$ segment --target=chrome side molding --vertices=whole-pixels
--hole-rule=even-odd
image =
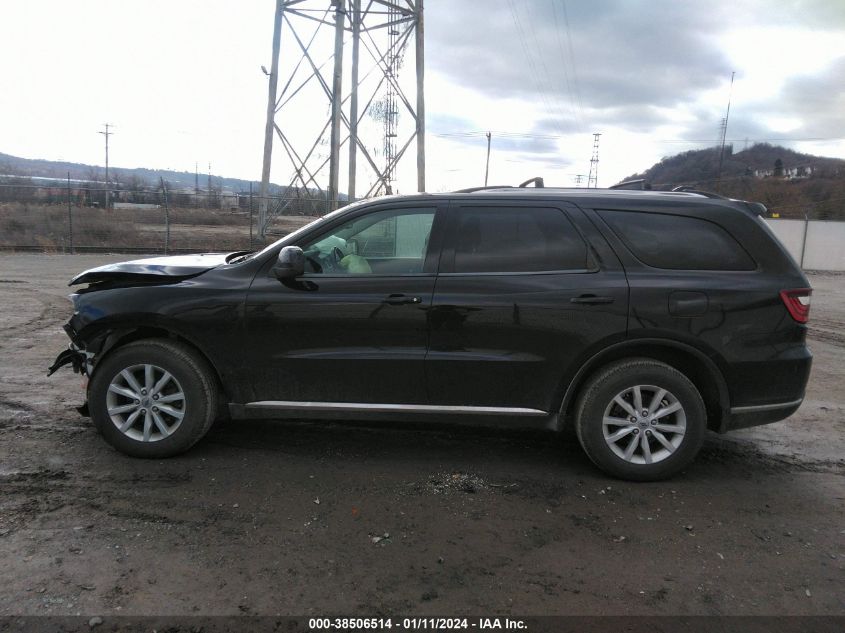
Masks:
[[[457,414],[476,415],[503,415],[521,417],[534,417],[547,416],[548,412],[536,409],[525,408],[474,406],[427,405],[407,404],[357,403],[292,401],[259,401],[245,404],[245,408],[250,409],[322,411],[404,413]]]
[[[737,414],[769,411],[794,407],[799,405],[803,402],[803,398],[801,398],[793,401],[782,403],[734,407],[730,409],[730,414]]]

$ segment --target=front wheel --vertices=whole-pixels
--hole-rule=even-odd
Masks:
[[[104,438],[117,450],[135,457],[156,458],[169,457],[186,451],[204,436],[213,422],[217,411],[217,390],[213,376],[206,362],[187,346],[165,339],[150,339],[130,343],[110,353],[97,365],[89,387],[89,407],[93,421]]]
[[[591,460],[604,471],[619,478],[637,481],[652,481],[668,478],[687,466],[699,452],[706,430],[706,409],[697,388],[686,376],[669,365],[651,359],[630,359],[614,363],[603,369],[587,383],[579,400],[576,412],[576,429],[580,443]]]

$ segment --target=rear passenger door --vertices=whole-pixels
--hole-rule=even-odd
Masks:
[[[429,400],[433,404],[552,410],[558,405],[563,388],[583,361],[603,346],[626,337],[628,288],[620,262],[593,225],[574,206],[542,201],[527,205],[516,201],[481,201],[457,204],[450,207],[446,238],[429,317],[430,341],[425,363]]]

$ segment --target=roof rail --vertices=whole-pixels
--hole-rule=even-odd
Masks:
[[[500,185],[498,186],[484,186],[474,187],[457,190],[453,193],[471,193],[479,191],[501,189],[505,189],[514,188],[510,185]]]
[[[542,177],[535,177],[530,179],[529,179],[518,185],[519,188],[525,188],[530,184],[534,184],[535,188],[544,188],[544,181]]]
[[[692,193],[704,196],[708,198],[718,199],[722,199],[726,200],[730,198],[711,192],[696,189],[692,187],[684,185],[680,185],[670,190],[673,192],[681,192]]]
[[[500,185],[496,186],[484,186],[474,187],[457,190],[453,193],[471,193],[488,190],[506,189],[515,188],[511,185]],[[544,181],[542,177],[534,177],[518,185],[518,188],[526,188],[528,185],[533,184],[535,188],[544,188]]]
[[[645,179],[636,179],[619,183],[608,188],[612,190],[651,190],[651,184],[646,183]]]

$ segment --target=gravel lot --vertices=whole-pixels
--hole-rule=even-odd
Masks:
[[[278,421],[231,422],[215,426],[205,440],[184,457],[159,462],[129,459],[111,450],[74,407],[81,403],[80,378],[66,369],[47,380],[45,370],[67,341],[60,327],[69,317],[66,282],[74,272],[127,256],[62,256],[0,254],[0,351],[0,616],[6,615],[423,614],[845,615],[845,275],[813,274],[812,347],[816,358],[807,399],[798,413],[786,422],[709,438],[695,465],[671,482],[635,485],[606,478],[590,464],[573,439],[521,432]]]

